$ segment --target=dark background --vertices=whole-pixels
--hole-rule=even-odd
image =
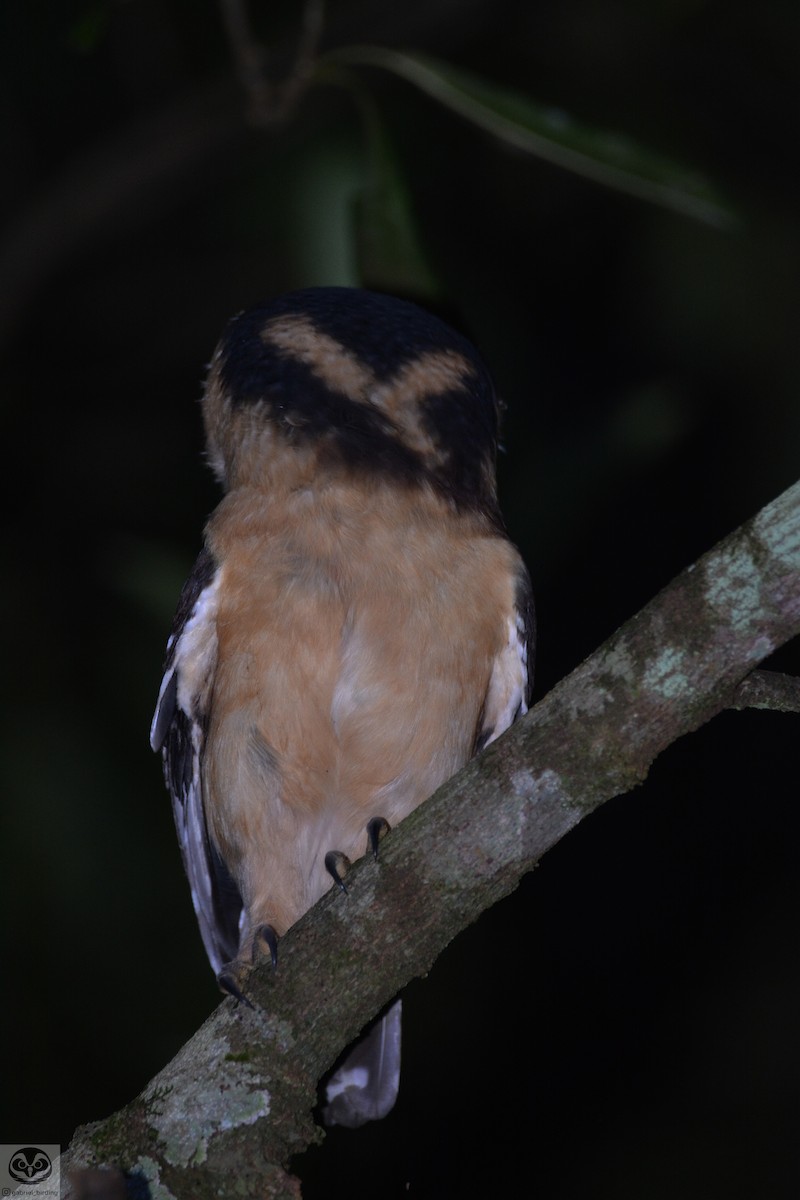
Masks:
[[[361,282],[353,248],[352,203],[363,176],[363,147],[353,103],[341,89],[316,88],[282,129],[248,127],[216,6],[180,0],[116,3],[4,4],[0,31],[4,241],[0,247],[0,399],[4,407],[2,825],[4,1025],[1,1141],[67,1142],[77,1124],[101,1118],[130,1100],[191,1034],[219,999],[196,928],[158,765],[146,742],[171,613],[218,491],[201,461],[200,384],[217,335],[232,312],[294,285]],[[534,575],[539,611],[539,697],[686,565],[797,478],[800,459],[797,172],[799,8],[795,2],[584,0],[408,0],[390,11],[375,0],[330,0],[324,46],[363,42],[425,50],[697,169],[717,186],[738,219],[722,229],[638,201],[502,146],[384,72],[361,71],[397,149],[439,295],[434,304],[479,343],[509,408],[501,480],[507,522]],[[454,943],[428,978],[407,988],[404,1089],[390,1119],[360,1132],[337,1131],[297,1165],[307,1197],[508,1195],[704,1200],[796,1196],[800,1182],[797,717],[754,712],[726,714],[663,754],[643,787],[606,805],[561,843],[513,895]],[[283,52],[292,44],[293,7],[254,4],[261,31]],[[788,646],[770,665],[798,671],[797,647]]]

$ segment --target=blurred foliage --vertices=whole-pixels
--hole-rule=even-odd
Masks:
[[[339,49],[328,57],[335,63],[381,67],[393,72],[502,143],[562,167],[578,175],[639,198],[645,199],[713,224],[728,225],[733,217],[714,197],[708,184],[623,136],[578,125],[566,112],[539,104],[529,97],[506,89],[434,59],[368,46]]]
[[[3,238],[0,242],[0,400],[7,415],[3,627],[2,822],[5,980],[3,1138],[67,1142],[75,1125],[104,1116],[134,1095],[216,1004],[147,730],[175,599],[218,494],[204,466],[197,400],[204,368],[226,318],[242,307],[295,285],[364,283],[420,299],[467,332],[481,348],[507,406],[501,484],[507,523],[532,569],[540,613],[539,696],[691,560],[797,477],[800,454],[798,311],[797,4],[770,0],[757,11],[739,0],[540,0],[329,1],[317,54],[298,75],[301,10],[291,3],[249,5],[268,80],[300,85],[284,121],[266,120],[242,90],[219,8],[209,0],[75,0],[51,7],[9,3],[0,14]],[[615,801],[568,837],[513,896],[454,944],[430,976],[407,989],[404,1088],[395,1114],[373,1129],[335,1132],[299,1165],[309,1196],[454,1196],[534,1191],[562,1197],[773,1197],[796,1194],[800,1043],[795,1029],[800,977],[793,936],[798,914],[795,719],[761,713],[727,715],[664,754],[639,792]],[[786,648],[775,664],[798,671],[797,647]]]

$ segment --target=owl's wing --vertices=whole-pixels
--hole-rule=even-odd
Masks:
[[[201,768],[211,693],[217,657],[216,617],[219,570],[212,556],[205,549],[199,556],[182,591],[167,648],[165,670],[149,736],[153,750],[162,752],[165,781],[171,796],[177,834],[205,949],[216,974],[238,954],[242,900],[236,885],[209,837],[203,799]]]
[[[506,616],[507,638],[493,663],[475,748],[477,753],[498,737],[529,709],[532,694],[535,645],[535,615],[532,588],[527,570],[520,561],[513,609]]]

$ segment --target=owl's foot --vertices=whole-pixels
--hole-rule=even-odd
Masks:
[[[376,860],[379,855],[379,848],[380,842],[389,831],[391,827],[385,818],[379,816],[373,818],[368,822],[366,827],[368,839],[368,846]]]
[[[351,865],[350,859],[341,851],[329,851],[325,856],[324,863],[326,869],[342,892],[346,894],[348,890],[344,880]],[[376,860],[378,858],[380,842],[390,829],[388,821],[384,817],[377,816],[370,819],[366,826],[368,842],[368,849]]]
[[[239,957],[225,965],[217,976],[217,983],[221,990],[230,995],[239,1003],[243,1003],[250,1008],[254,1007],[244,991],[247,980],[253,969],[267,958],[271,961],[273,969],[277,968],[278,951],[278,936],[272,925],[265,923],[256,927],[253,933],[251,943],[251,955],[250,959]]]
[[[247,978],[252,969],[252,964],[236,959],[225,965],[217,976],[217,983],[221,991],[233,997],[237,1004],[242,1003],[253,1010],[254,1006],[245,994],[243,989]]]
[[[278,936],[272,924],[264,923],[254,929],[252,943],[252,955],[254,964],[259,964],[269,956],[273,969],[277,969],[278,959]]]
[[[342,892],[347,894],[347,888],[344,882],[344,878],[351,865],[350,861],[346,855],[339,851],[329,851],[325,856],[324,863],[326,869]]]

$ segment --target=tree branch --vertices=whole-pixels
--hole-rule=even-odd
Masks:
[[[800,678],[776,672],[760,670],[755,671],[744,679],[736,690],[731,700],[730,707],[739,710],[755,708],[794,713],[800,713]]]
[[[300,36],[289,75],[279,81],[271,80],[267,68],[267,52],[255,37],[249,17],[247,0],[221,0],[221,14],[240,82],[248,97],[250,119],[256,124],[269,126],[286,118],[299,98],[310,77],[322,31],[324,6],[323,0],[305,0]]]
[[[800,630],[800,484],[796,484],[690,567],[535,706],[531,713],[438,791],[383,842],[379,864],[362,858],[348,878],[349,896],[331,890],[283,939],[279,971],[257,970],[251,979],[252,1011],[225,1000],[174,1059],[128,1107],[100,1124],[79,1129],[65,1159],[73,1168],[112,1163],[177,1197],[297,1196],[299,1186],[282,1165],[320,1136],[311,1119],[317,1081],[367,1021],[411,979],[425,973],[451,939],[515,886],[536,861],[591,810],[640,783],[660,751],[728,706],[756,703],[776,690],[760,671],[750,686],[741,683],[759,662]]]

